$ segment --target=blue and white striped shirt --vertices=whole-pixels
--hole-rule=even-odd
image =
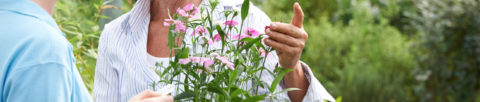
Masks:
[[[146,52],[147,46],[148,27],[150,19],[150,0],[138,0],[131,11],[114,20],[105,26],[105,28],[101,35],[99,44],[94,86],[94,97],[96,102],[126,102],[132,97],[146,89],[153,89],[151,84],[160,80],[160,79],[154,70],[162,71],[164,69],[156,69],[152,68],[152,57]],[[325,100],[335,101],[333,98],[313,75],[313,74],[309,67],[305,64],[303,64],[306,76],[310,84],[306,95],[303,101],[306,102],[317,102]],[[259,28],[260,33],[264,33],[263,28],[271,23],[271,21],[265,13],[252,4],[250,5],[250,16],[246,19],[244,27]],[[221,15],[221,11],[234,8],[239,8],[244,0],[219,0],[220,2],[214,14],[216,20],[224,21],[225,17]],[[274,51],[271,56],[267,57],[265,67],[270,70],[273,70],[278,62],[278,58]],[[267,83],[272,83],[275,75],[268,73],[262,73],[261,80]],[[289,100],[287,93],[283,93],[276,96],[281,100]],[[269,92],[268,89],[259,89],[259,93],[264,93]],[[156,89],[161,89],[164,85],[158,85]],[[207,0],[203,0],[202,6],[207,3]],[[213,48],[221,48],[221,46],[214,45]],[[238,17],[234,19],[239,22],[241,18]],[[282,90],[282,87],[277,87],[277,91]],[[166,64],[169,60],[163,60]],[[173,91],[173,95],[178,94]],[[187,33],[187,40],[189,35],[188,33]],[[186,31],[191,33],[191,30]]]

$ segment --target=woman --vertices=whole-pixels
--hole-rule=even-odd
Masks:
[[[153,69],[156,62],[164,62],[164,66],[168,66],[170,51],[168,47],[168,32],[169,28],[163,25],[164,19],[168,18],[168,12],[184,6],[191,3],[202,6],[208,5],[208,0],[139,0],[134,6],[131,11],[125,14],[106,25],[99,42],[97,66],[94,87],[95,100],[100,102],[107,101],[118,101],[123,102],[133,95],[141,91],[138,90],[153,89],[151,83],[161,80],[159,79],[154,70],[162,71],[164,69]],[[302,26],[303,18],[303,13],[297,2],[294,7],[295,14],[291,24],[279,23],[277,22],[271,23],[270,19],[259,9],[251,4],[250,9],[251,14],[245,21],[245,26],[262,29],[268,24],[272,28],[265,30],[270,37],[264,40],[265,44],[277,50],[271,56],[267,58],[265,66],[272,71],[276,63],[280,63],[281,67],[294,69],[294,71],[285,75],[282,85],[275,90],[281,90],[284,88],[299,88],[302,90],[294,91],[278,95],[279,99],[294,101],[321,101],[325,99],[330,101],[334,101],[333,99],[313,75],[310,69],[307,65],[299,61],[307,36]],[[226,20],[220,12],[234,8],[239,8],[244,0],[221,0],[214,13],[216,20]],[[268,73],[264,73],[261,80],[267,83],[272,83],[275,75]],[[268,92],[267,89],[259,89],[260,93]],[[164,85],[158,85],[158,89]],[[219,45],[214,48],[221,48]],[[238,16],[235,20],[239,21]]]

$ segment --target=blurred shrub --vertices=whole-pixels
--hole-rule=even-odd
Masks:
[[[65,33],[66,37],[72,45],[74,49],[74,54],[76,61],[76,65],[86,86],[91,93],[93,88],[94,77],[97,55],[98,40],[101,32],[99,18],[108,18],[108,15],[101,15],[102,10],[110,8],[121,9],[124,13],[129,11],[132,7],[135,0],[122,0],[124,5],[121,7],[117,7],[110,5],[105,4],[110,1],[103,2],[105,0],[61,0],[56,3],[54,12],[53,17],[56,21],[63,33]]]
[[[318,18],[323,15],[331,15],[336,12],[337,9],[336,0],[251,0],[256,3],[256,5],[263,7],[262,10],[267,11],[278,11],[276,12],[266,12],[267,14],[272,15],[285,15],[283,14],[288,13],[293,10],[293,5],[295,2],[299,2],[301,6],[304,11],[305,15],[309,15],[310,16],[305,16],[305,19],[313,19]],[[286,16],[281,16],[282,18],[272,16],[272,20],[290,20],[290,17],[284,18]],[[280,11],[282,12],[277,12]],[[290,21],[285,21],[288,22]]]
[[[480,31],[479,27],[480,23],[480,2],[477,0],[423,0],[419,1],[415,1],[415,5],[418,12],[407,13],[411,21],[411,26],[419,31],[417,43],[415,47],[416,54],[415,58],[419,63],[416,67],[417,81],[419,82],[415,90],[416,94],[421,101],[452,101],[466,102],[475,101],[480,101],[478,97],[480,93]]]
[[[55,10],[53,16],[62,31],[65,33],[66,37],[72,45],[74,49],[74,57],[75,55],[77,69],[78,69],[86,86],[90,92],[92,92],[93,86],[94,74],[97,55],[96,56],[98,42],[98,38],[101,31],[99,28],[98,18],[101,17],[99,11],[103,6],[103,0],[61,0],[56,3]]]
[[[332,19],[330,20],[333,22],[338,22],[349,23],[347,22],[354,18],[353,17],[354,12],[358,12],[355,7],[359,5],[364,5],[370,8],[369,11],[371,11],[374,17],[375,22],[379,23],[378,22],[381,18],[386,19],[389,21],[389,25],[393,26],[400,30],[404,35],[410,35],[408,36],[414,35],[415,29],[410,26],[406,26],[410,24],[410,20],[404,13],[413,12],[416,10],[414,6],[414,0],[336,0],[338,4],[338,11],[333,14],[335,15],[331,15]]]
[[[409,42],[395,27],[389,26],[387,19],[380,19],[380,23],[376,24],[371,14],[364,5],[357,7],[352,19],[346,26],[341,23],[331,24],[324,18],[319,20],[316,26],[309,26],[306,28],[310,35],[305,52],[304,51],[303,61],[307,62],[316,73],[318,79],[323,83],[330,93],[336,96],[344,96],[342,99],[348,102],[353,101],[362,102],[381,101],[379,102],[392,101],[406,101],[408,95],[410,70],[413,66],[413,56],[409,51]],[[313,25],[314,21],[309,23]]]

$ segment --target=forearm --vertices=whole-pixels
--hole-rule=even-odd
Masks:
[[[284,84],[286,88],[298,88],[301,90],[292,91],[288,92],[288,96],[289,96],[291,101],[294,102],[301,102],[306,94],[309,86],[309,82],[306,77],[302,66],[300,62],[298,62],[293,69],[295,70],[291,72],[290,72],[284,76]]]

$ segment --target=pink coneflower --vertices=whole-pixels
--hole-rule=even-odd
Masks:
[[[176,20],[172,19],[165,19],[164,22],[164,26],[170,26],[175,23]]]
[[[194,15],[200,12],[199,8],[198,7],[194,7],[193,12],[192,10],[192,15]]]
[[[188,5],[184,6],[183,10],[188,11],[190,11],[194,9],[194,4],[192,3],[190,4],[186,4]]]
[[[227,65],[227,67],[228,67],[233,70],[234,70],[234,64],[233,63],[229,61],[227,57],[224,57],[217,55],[216,58],[217,59],[221,61],[223,63]]]
[[[258,31],[252,28],[247,28],[246,33],[253,37],[259,36],[260,34]]]
[[[207,42],[209,45],[213,45],[214,43],[210,38],[206,38]]]
[[[226,26],[233,27],[239,24],[237,23],[239,22],[237,22],[233,20],[228,20],[229,21],[225,21],[224,25],[225,24]]]
[[[201,63],[200,57],[192,57],[188,58],[192,60],[190,61],[193,63]]]
[[[214,42],[213,43],[212,39],[209,38],[202,35],[199,37],[204,39],[204,41],[205,41],[210,45],[212,45]]]
[[[176,24],[174,31],[175,33],[182,32],[180,33],[185,33],[186,29],[186,27],[184,23],[182,22],[176,22],[175,26]]]
[[[177,63],[183,64],[187,64],[191,62],[191,59],[187,58],[185,59],[179,59],[179,62]]]
[[[201,26],[197,26],[195,32],[194,32],[190,35],[193,36],[196,34],[202,35],[200,34],[205,33],[205,29]]]
[[[215,42],[217,42],[221,40],[221,36],[219,34],[215,34],[217,35],[214,35],[213,40]]]
[[[170,26],[175,25],[175,27],[174,32],[177,33],[182,32],[180,33],[185,33],[186,29],[186,28],[185,24],[181,21],[179,20],[169,19],[165,19],[164,24],[164,26]]]
[[[238,35],[237,33],[237,35],[233,35],[232,38],[234,40],[240,40],[244,38],[251,37],[249,35],[245,34]]]
[[[234,65],[234,64],[230,62],[231,63],[225,63],[227,64],[227,68],[228,66],[231,70],[235,70]]]
[[[170,26],[170,23],[166,22],[162,23],[165,25],[163,26]]]
[[[189,14],[187,13],[188,12],[182,9],[178,8],[177,10],[177,14],[178,14],[185,17],[189,17]]]
[[[222,63],[226,63],[229,62],[228,58],[227,57],[217,56],[216,55],[216,59],[220,60]]]
[[[210,59],[206,59],[204,62],[204,66],[207,70],[211,70],[213,68],[209,67],[214,64],[215,61]]]
[[[199,11],[198,7],[196,7],[192,2],[191,4],[187,4],[187,5],[183,7],[183,9],[178,8],[177,10],[177,14],[181,15],[181,16],[189,18],[193,18],[195,14],[199,13]]]

